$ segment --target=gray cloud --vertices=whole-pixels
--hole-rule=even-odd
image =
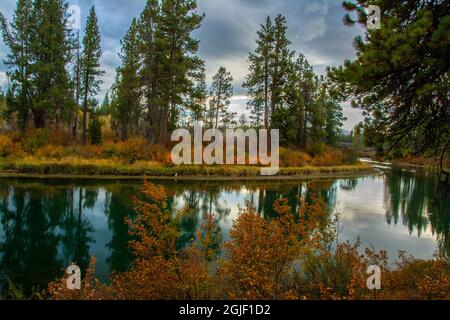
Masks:
[[[207,14],[201,28],[195,31],[195,36],[201,41],[199,54],[206,62],[208,82],[217,70],[222,65],[231,71],[234,78],[235,94],[244,95],[242,84],[248,69],[247,54],[255,48],[256,32],[269,14],[273,17],[282,13],[288,20],[288,34],[292,43],[291,48],[306,55],[317,72],[323,74],[327,66],[340,64],[346,59],[354,59],[353,37],[361,33],[361,29],[345,27],[342,22],[344,13],[339,0],[198,0],[198,12]],[[106,72],[100,99],[113,82],[116,68],[121,63],[117,55],[120,50],[120,40],[126,32],[133,18],[137,18],[145,5],[145,0],[69,0],[70,4],[80,5],[82,13],[82,27],[84,27],[90,4],[95,3],[102,35],[102,45],[103,51],[102,64]],[[15,6],[15,0],[2,0],[0,9],[10,20]],[[345,127],[352,127],[359,117],[357,110],[344,106],[345,112],[349,120]],[[2,41],[0,47],[0,58],[4,60],[7,50]],[[0,62],[0,79],[6,70],[4,64]],[[242,113],[244,105],[238,105],[237,110]],[[237,99],[240,103],[243,99]]]

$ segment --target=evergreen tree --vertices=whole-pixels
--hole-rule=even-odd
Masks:
[[[157,75],[160,81],[159,92],[161,104],[159,142],[163,145],[167,140],[168,134],[168,130],[175,127],[178,116],[178,107],[183,104],[184,97],[192,90],[192,83],[190,76],[193,71],[197,70],[203,66],[203,61],[196,56],[198,49],[199,41],[190,36],[192,32],[200,27],[203,16],[196,13],[197,4],[195,0],[162,0],[160,6],[160,12],[159,25],[157,29],[157,41],[160,53],[161,60],[158,61],[158,69],[162,71]]]
[[[90,120],[89,128],[89,132],[90,140],[92,145],[98,145],[102,143],[102,125],[97,114],[94,113]]]
[[[202,68],[197,77],[195,84],[189,97],[187,103],[187,108],[191,115],[191,122],[204,120],[204,114],[205,114],[208,95],[206,80],[205,70],[206,69]]]
[[[212,85],[210,91],[210,99],[211,107],[214,113],[213,114],[214,118],[213,123],[215,129],[219,128],[219,120],[227,117],[229,119],[228,108],[230,104],[230,99],[233,95],[233,88],[232,83],[233,79],[230,72],[227,71],[225,67],[220,67],[217,73],[213,76],[213,80]]]
[[[287,38],[287,21],[282,15],[278,15],[275,19],[275,23],[273,31],[273,51],[271,59],[270,70],[271,86],[270,90],[271,94],[271,112],[272,114],[276,112],[278,108],[283,106],[284,95],[290,64],[294,54],[289,48],[290,42]]]
[[[88,108],[89,100],[93,98],[98,93],[100,85],[103,82],[98,78],[104,73],[100,68],[100,60],[102,53],[100,42],[100,35],[97,18],[94,5],[92,6],[87,20],[85,34],[83,40],[83,50],[81,58],[81,90],[83,94],[82,100],[83,104],[82,133],[82,143],[86,144],[87,115],[89,111]]]
[[[134,115],[141,114],[141,82],[138,75],[141,65],[140,53],[138,49],[140,44],[138,34],[139,30],[137,20],[134,19],[122,42],[122,47],[120,56],[122,60],[122,65],[117,70],[116,82],[114,88],[114,97],[111,104],[114,110],[113,114],[120,130],[120,136],[122,140],[126,140],[133,124]]]
[[[289,140],[292,142],[296,141],[297,146],[304,151],[306,147],[308,135],[308,130],[312,128],[313,119],[319,115],[315,115],[316,83],[316,77],[311,66],[304,55],[300,53],[297,60],[291,62],[287,80],[286,95],[287,106],[290,111],[290,117],[296,117],[291,121],[292,128],[296,128],[295,137],[290,136]],[[277,120],[278,119],[285,121],[284,117],[276,117],[273,124],[278,125]]]
[[[248,125],[248,123],[246,115],[244,113],[240,115],[238,122],[239,127],[242,128],[246,128]]]
[[[250,72],[247,76],[243,87],[247,88],[247,92],[250,97],[249,107],[257,116],[256,121],[259,126],[259,114],[263,108],[263,115],[264,128],[268,129],[270,121],[270,88],[272,87],[271,82],[271,70],[274,47],[274,33],[272,21],[270,17],[267,17],[265,24],[261,25],[261,29],[257,33],[258,39],[257,37],[256,43],[257,47],[254,52],[249,54]]]
[[[34,120],[34,126],[37,128],[44,128],[48,124],[48,120],[54,120],[55,126],[59,126],[61,120],[67,117],[73,105],[73,101],[70,92],[70,86],[68,73],[66,67],[71,58],[71,49],[73,45],[73,40],[71,32],[67,27],[67,10],[68,6],[66,2],[62,0],[35,0],[33,10],[31,22],[32,28],[30,46],[31,58],[33,62],[30,66],[31,79],[31,85],[34,91],[32,107],[31,107]]]
[[[109,95],[109,91],[106,92],[106,93],[100,109],[99,112],[100,115],[109,115],[111,112],[111,103]]]
[[[32,62],[31,49],[32,27],[32,0],[18,0],[11,25],[9,26],[4,16],[0,12],[0,25],[4,41],[9,48],[10,52],[6,56],[5,64],[10,70],[9,74],[10,82],[10,95],[14,96],[15,103],[8,103],[8,109],[4,111],[10,116],[14,113],[17,113],[17,118],[20,129],[24,131],[27,125],[32,102],[32,93],[30,79],[31,75],[30,66]]]
[[[161,107],[161,97],[159,92],[160,82],[162,54],[163,54],[159,39],[160,7],[157,0],[148,0],[138,22],[140,44],[138,49],[142,56],[142,67],[140,70],[140,75],[143,92],[143,96],[145,99],[147,129],[146,135],[150,142],[155,142],[159,136]]]
[[[442,160],[446,151],[450,146],[450,99],[449,95],[450,45],[449,31],[450,25],[450,1],[394,1],[380,0],[375,3],[382,9],[381,29],[368,29],[366,25],[368,17],[364,9],[371,2],[367,0],[360,0],[356,2],[344,2],[344,8],[350,12],[355,11],[359,13],[356,22],[347,15],[344,20],[349,26],[359,22],[365,29],[365,39],[358,37],[354,40],[357,53],[356,61],[346,61],[343,67],[329,69],[329,76],[335,83],[337,92],[341,93],[343,98],[352,97],[354,106],[361,108],[369,115],[381,109],[383,116],[380,128],[391,148],[398,146],[406,148],[414,148],[416,152],[430,151],[439,157],[442,171]]]

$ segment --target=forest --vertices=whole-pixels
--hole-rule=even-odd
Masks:
[[[1,16],[3,39],[10,51],[5,62],[9,69],[7,87],[2,95],[2,135],[0,142],[2,155],[13,160],[3,162],[3,169],[23,170],[23,166],[33,167],[36,172],[46,171],[44,160],[64,158],[69,165],[84,159],[105,160],[115,157],[115,164],[147,160],[167,164],[170,133],[177,128],[192,128],[195,121],[202,121],[206,128],[224,129],[229,128],[275,128],[280,130],[281,144],[290,150],[286,166],[295,167],[320,164],[327,166],[356,163],[356,155],[336,149],[341,134],[344,117],[341,105],[331,90],[331,82],[323,76],[317,75],[304,55],[293,50],[287,35],[288,21],[281,15],[267,18],[255,32],[256,48],[248,57],[250,67],[243,87],[247,90],[249,117],[244,114],[238,116],[230,107],[230,100],[233,96],[233,75],[224,67],[219,67],[208,88],[205,73],[205,63],[198,56],[199,41],[192,36],[193,31],[201,27],[204,16],[196,12],[196,1],[148,1],[139,18],[134,19],[121,42],[120,65],[116,71],[116,80],[100,104],[98,98],[103,72],[101,64],[101,34],[94,5],[90,10],[82,37],[67,27],[67,2],[58,0],[38,1],[19,1],[11,23]],[[22,160],[27,156],[33,160]]]
[[[7,294],[9,298],[102,300],[107,299],[194,299],[300,300],[305,299],[347,300],[358,299],[450,299],[449,229],[448,206],[450,133],[450,0],[416,1],[374,1],[382,10],[382,29],[368,28],[367,0],[344,1],[344,25],[360,25],[365,34],[354,39],[355,59],[327,68],[326,74],[317,74],[304,53],[294,50],[288,35],[289,21],[282,15],[268,16],[255,31],[254,49],[246,57],[249,68],[242,87],[246,90],[248,116],[234,112],[230,102],[234,95],[233,74],[224,66],[219,67],[208,85],[205,63],[198,54],[201,43],[194,35],[206,16],[198,12],[196,0],[147,0],[141,15],[134,18],[121,41],[120,62],[113,84],[102,100],[98,98],[104,70],[100,62],[102,55],[102,37],[95,5],[90,8],[82,35],[69,27],[68,1],[62,0],[18,0],[11,22],[0,13],[0,30],[9,52],[4,62],[8,69],[8,83],[0,94],[0,173],[53,176],[218,177],[258,177],[260,168],[253,166],[175,166],[170,159],[171,133],[178,128],[194,129],[194,122],[203,121],[205,128],[280,129],[280,175],[296,177],[335,177],[365,174],[374,170],[359,159],[368,154],[375,159],[412,162],[424,160],[424,170],[432,173],[441,188],[437,189],[428,182],[418,185],[408,178],[389,180],[386,188],[397,190],[398,197],[391,200],[387,219],[397,220],[399,209],[408,212],[402,222],[425,230],[425,217],[411,212],[429,210],[430,223],[439,245],[432,259],[417,259],[402,252],[394,263],[383,250],[361,247],[361,240],[339,242],[339,214],[331,213],[323,196],[311,182],[307,194],[300,192],[296,203],[291,203],[281,194],[274,195],[271,203],[274,214],[266,218],[251,202],[243,203],[231,227],[228,241],[223,241],[217,219],[220,212],[205,212],[195,231],[186,236],[181,227],[190,211],[170,208],[170,197],[165,187],[146,179],[140,193],[127,195],[134,210],[109,223],[126,236],[118,247],[128,260],[110,274],[108,283],[97,280],[95,272],[95,258],[89,257],[87,227],[78,235],[83,245],[76,247],[70,234],[49,239],[52,255],[60,238],[73,253],[71,262],[83,264],[82,290],[68,290],[66,277],[56,272],[34,292],[27,292],[8,279]],[[14,233],[9,222],[21,226],[8,204],[13,199],[29,220],[32,215],[24,209],[28,198],[17,193],[11,200],[9,185],[0,196],[0,202],[9,241]],[[82,230],[82,203],[95,202],[93,194],[83,194],[80,188],[78,221],[74,220],[74,194],[69,194],[72,212],[64,219],[55,215],[35,222],[68,229],[75,223]],[[349,134],[343,131],[345,119],[342,104],[347,101],[363,112],[364,119]],[[383,291],[372,291],[366,288],[366,269],[375,264],[382,268]],[[428,198],[442,192],[443,206],[408,198],[403,194],[425,194]],[[2,250],[15,255],[12,239]]]

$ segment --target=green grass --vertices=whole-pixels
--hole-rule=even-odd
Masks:
[[[18,160],[4,159],[0,159],[0,170],[4,173],[13,173],[35,175],[68,175],[81,176],[142,176],[165,177],[179,176],[180,177],[260,177],[260,167],[254,166],[229,166],[221,165],[205,166],[195,165],[167,166],[153,162],[137,162],[133,164],[128,164],[110,160],[93,160],[70,158],[72,159],[52,160],[39,160],[32,158],[27,158]],[[310,166],[295,168],[281,168],[277,176],[331,175],[337,174],[369,172],[370,166],[363,164],[356,164],[354,165],[345,165],[326,167],[314,167]]]

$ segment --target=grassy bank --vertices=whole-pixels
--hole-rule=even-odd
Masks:
[[[0,160],[0,172],[3,176],[8,175],[29,175],[50,176],[61,175],[65,176],[102,177],[133,177],[140,178],[145,176],[152,177],[172,177],[183,178],[190,177],[219,178],[261,178],[260,167],[254,166],[197,166],[193,165],[189,166],[170,166],[151,161],[138,161],[132,164],[121,163],[113,160],[79,159],[70,158],[57,160],[58,159],[40,160],[33,158],[25,158],[16,160],[6,159]],[[355,164],[353,165],[347,165],[320,167],[307,166],[301,167],[290,167],[280,168],[277,178],[284,177],[288,178],[333,177],[339,177],[372,172],[370,166],[363,164]]]

